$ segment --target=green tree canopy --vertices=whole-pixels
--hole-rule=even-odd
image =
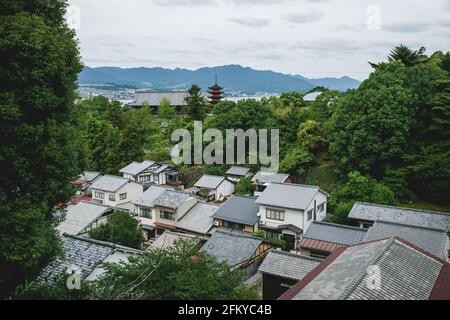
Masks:
[[[335,208],[334,214],[327,219],[327,220],[332,222],[346,224],[350,223],[347,219],[348,214],[353,205],[357,201],[366,202],[379,204],[394,205],[398,202],[394,193],[390,188],[370,177],[361,175],[360,173],[355,171],[348,174],[346,182],[338,187],[331,195],[330,206]]]
[[[252,177],[244,177],[240,179],[240,181],[236,184],[235,193],[235,194],[240,195],[251,195],[252,193],[253,188],[252,183]]]
[[[121,212],[115,212],[109,216],[106,224],[103,224],[97,228],[91,230],[89,234],[91,238],[135,248],[140,248],[145,239],[144,238],[142,230],[140,229],[138,221],[128,214]]]
[[[78,148],[77,121],[75,116],[74,103],[77,75],[82,69],[74,32],[65,25],[64,15],[67,2],[58,0],[26,1],[11,1],[7,0],[0,3],[0,59],[1,63],[0,78],[0,166],[2,170],[0,177],[0,246],[0,296],[20,280],[31,277],[57,249],[58,243],[53,231],[51,223],[53,206],[68,199],[73,191],[70,183],[84,168],[84,157]]]
[[[168,98],[165,97],[161,102],[158,108],[158,116],[162,119],[170,120],[171,119],[175,118],[176,114],[176,110],[175,109],[171,104]]]
[[[208,107],[206,99],[201,95],[201,88],[197,85],[193,84],[188,91],[188,97],[186,98],[187,108],[187,112],[189,117],[194,120],[201,121],[206,117]]]

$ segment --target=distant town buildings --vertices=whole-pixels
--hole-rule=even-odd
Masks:
[[[178,112],[187,106],[186,98],[188,97],[188,91],[163,91],[141,90],[137,90],[135,96],[135,100],[127,105],[133,107],[141,107],[147,103],[152,109],[155,114],[158,108],[163,100],[167,99],[170,103]]]

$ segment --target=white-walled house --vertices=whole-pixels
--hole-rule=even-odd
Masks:
[[[167,230],[171,230],[175,229],[175,224],[198,202],[198,198],[188,193],[165,186],[154,185],[145,191],[143,195],[134,201],[134,211],[139,217],[141,225],[144,230],[147,240],[153,240],[157,238]]]
[[[173,184],[178,184],[176,173],[166,164],[161,164],[150,160],[146,160],[140,163],[138,162],[133,162],[120,170],[118,172],[122,173],[124,178],[127,178],[140,183],[144,185],[149,185],[156,184],[160,185]]]
[[[257,197],[261,195],[270,183],[291,183],[295,181],[293,179],[290,175],[282,173],[275,173],[271,172],[259,171],[254,176],[252,179],[253,188],[254,192],[254,196]]]
[[[246,167],[232,166],[225,174],[225,175],[227,179],[236,183],[240,181],[241,178],[248,177],[252,176],[251,169]]]
[[[224,198],[233,194],[235,190],[235,184],[222,176],[204,175],[195,183],[194,187],[200,189],[200,192],[206,193],[207,200],[210,201],[221,200]]]
[[[313,221],[322,221],[326,216],[328,194],[317,186],[302,185],[296,184],[270,183],[256,201],[259,206],[260,228],[264,230],[268,238],[272,237],[281,238],[286,241],[288,250],[296,249],[298,241]]]
[[[104,175],[91,185],[92,193],[92,201],[105,205],[126,209],[131,211],[133,208],[133,202],[143,194],[143,187],[141,184],[127,178],[109,175]]]

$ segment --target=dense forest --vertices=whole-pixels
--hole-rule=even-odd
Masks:
[[[330,193],[330,221],[348,223],[346,217],[355,200],[450,211],[450,54],[439,52],[427,55],[423,48],[416,51],[404,46],[395,47],[388,55],[387,61],[372,63],[373,71],[359,88],[344,93],[320,88],[324,93],[314,102],[304,102],[304,93],[291,92],[258,101],[221,102],[210,110],[197,85],[192,87],[185,112],[178,114],[168,101],[162,102],[157,115],[153,115],[149,107],[130,109],[101,97],[80,101],[76,96],[76,78],[82,66],[74,34],[64,22],[65,0],[44,0],[37,2],[9,0],[0,2],[0,87],[0,168],[0,295],[10,292],[17,284],[34,278],[50,259],[61,252],[52,212],[53,207],[68,200],[74,193],[70,183],[85,169],[114,174],[129,162],[147,159],[161,161],[170,160],[169,153],[173,146],[170,137],[173,129],[184,128],[192,130],[193,120],[204,120],[204,128],[233,129],[280,128],[281,171],[291,174],[297,182],[318,185]],[[178,166],[187,187],[202,173],[223,174],[228,166]],[[186,260],[199,282],[205,270],[216,275],[224,271],[223,267],[204,257],[204,263],[198,265]],[[129,267],[111,267],[111,276],[129,272],[139,273],[138,261]],[[237,187],[239,194],[249,192],[249,180],[245,180]],[[175,271],[179,262],[168,257],[168,266]],[[231,284],[237,284],[238,275],[227,274]],[[234,293],[226,297],[247,297],[250,293]],[[193,253],[181,248],[178,254],[188,257]],[[108,296],[105,282],[97,290]],[[227,284],[217,281],[211,291]],[[179,278],[180,287],[192,279],[187,279]],[[184,296],[181,290],[179,298],[202,298]],[[169,272],[166,277],[177,277]]]

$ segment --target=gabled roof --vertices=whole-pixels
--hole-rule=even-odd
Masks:
[[[351,247],[343,247],[334,252],[323,262],[284,294],[280,299],[307,300],[407,300],[450,299],[450,286],[447,282],[450,276],[449,264],[403,239],[395,237],[356,245]],[[378,288],[377,274],[381,275]]]
[[[256,175],[252,178],[252,182],[264,184],[265,183],[283,183],[290,177],[288,174],[280,173],[276,173],[260,171],[256,173]]]
[[[61,238],[62,242],[63,256],[58,257],[54,260],[43,270],[39,276],[39,281],[47,281],[52,282],[53,278],[65,273],[69,267],[75,267],[80,270],[82,279],[84,279],[90,275],[105,259],[115,251],[118,250],[135,254],[143,253],[139,250],[110,243],[87,238],[80,237],[64,234]]]
[[[247,175],[250,171],[250,168],[234,166],[232,166],[226,173],[226,175],[243,176]]]
[[[91,202],[81,202],[76,205],[70,207],[67,211],[65,216],[65,220],[56,228],[61,234],[64,233],[75,235],[77,235],[81,232],[87,227],[94,221],[105,213],[111,209],[107,206]]]
[[[259,209],[259,205],[254,202],[256,198],[252,197],[238,196],[234,195],[221,206],[219,210],[217,210],[213,217],[218,219],[241,224],[248,225],[255,225],[259,219],[258,215]]]
[[[96,178],[101,175],[99,172],[84,171],[79,177],[79,180],[81,180],[89,182],[93,181]]]
[[[196,239],[196,236],[188,234],[179,233],[166,230],[151,246],[153,248],[164,250],[173,248],[176,242],[180,240],[189,240]]]
[[[308,238],[304,238],[299,242],[299,247],[310,250],[320,251],[326,253],[331,253],[338,249],[342,247],[346,247],[346,245],[329,242],[321,240],[310,239]]]
[[[213,214],[221,207],[210,203],[198,202],[175,224],[176,228],[200,234],[205,234],[212,228],[214,219],[213,218]]]
[[[237,233],[221,230],[217,230],[205,244],[202,249],[202,250],[215,257],[219,262],[227,262],[232,267],[236,267],[246,262],[251,258],[258,248],[263,243],[263,239],[250,236],[243,233]]]
[[[140,206],[151,207],[160,206],[162,207],[175,209],[179,207],[185,200],[191,196],[190,194],[180,191],[178,191],[173,188],[158,185],[154,185],[147,189],[144,194],[133,203]]]
[[[449,255],[446,249],[446,244],[448,237],[445,231],[431,229],[404,225],[387,222],[375,222],[373,226],[369,229],[365,238],[365,241],[372,241],[394,236],[398,236],[429,252],[434,255],[442,259]]]
[[[286,252],[278,250],[272,250],[266,257],[261,265],[258,270],[263,273],[272,275],[293,280],[300,280],[304,277],[316,267],[320,264],[322,260],[318,259],[291,253]]]
[[[116,176],[108,175],[104,175],[97,180],[91,185],[91,189],[93,189],[110,192],[115,192],[117,191],[125,185],[130,182],[130,180],[126,178]]]
[[[329,195],[317,186],[295,184],[275,183],[270,183],[267,187],[256,201],[257,204],[300,210],[306,210],[308,206],[318,192],[322,192],[325,196]]]
[[[446,232],[450,232],[450,214],[441,212],[428,211],[405,208],[390,206],[367,203],[358,202],[357,201],[350,212],[348,217],[353,219],[371,221],[379,221],[390,222],[408,225],[428,228],[446,231]]]
[[[212,189],[216,189],[225,179],[226,178],[222,176],[204,175],[195,183],[195,185],[193,186],[200,188]]]
[[[314,221],[310,225],[302,237],[306,238],[316,240],[324,241],[348,246],[357,244],[363,242],[366,235],[367,231],[356,227],[345,226],[332,223]]]
[[[153,165],[155,162],[150,160],[146,160],[140,163],[138,162],[133,162],[125,167],[119,170],[120,173],[125,173],[133,175],[137,175],[139,174]]]

